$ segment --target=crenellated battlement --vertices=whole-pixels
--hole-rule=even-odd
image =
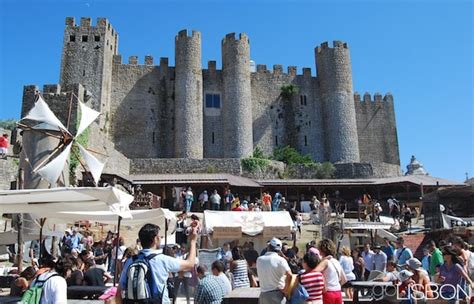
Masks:
[[[257,64],[255,74],[270,75],[274,75],[278,76],[281,75],[285,75],[294,77],[299,76],[308,77],[312,77],[311,72],[311,68],[306,67],[302,68],[302,73],[298,75],[298,70],[297,66],[288,66],[287,68],[287,72],[283,74],[283,66],[279,64],[277,64],[273,65],[273,69],[274,70],[270,71],[267,69],[267,65],[263,64]]]
[[[386,93],[386,95],[382,97],[382,94],[378,92],[374,93],[373,98],[372,98],[371,94],[367,92],[365,93],[364,94],[362,98],[361,99],[361,95],[357,92],[355,92],[354,95],[354,100],[355,102],[368,103],[376,103],[389,102],[393,102],[393,97],[391,93]]]
[[[61,88],[60,84],[45,84],[43,87],[43,94],[59,94],[61,92]]]
[[[216,61],[211,60],[213,61],[208,61],[208,71],[215,72],[216,70]]]
[[[249,43],[249,39],[246,33],[240,33],[238,39],[236,39],[236,33],[229,33],[227,34],[226,34],[225,38],[222,39],[222,45],[226,44],[227,43],[232,43],[236,41],[242,41],[248,43]]]
[[[154,64],[154,57],[151,55],[145,55],[144,58],[143,64],[141,64],[140,65],[138,56],[134,55],[128,57],[128,62],[124,63],[122,59],[122,55],[114,55],[112,60],[114,65],[138,65],[153,66]],[[160,66],[168,66],[168,58],[166,57],[161,57],[160,60]]]
[[[344,42],[338,40],[334,40],[332,46],[333,46],[332,49],[342,48],[347,49],[348,49],[348,44]],[[316,48],[317,53],[319,53],[326,49],[331,49],[328,42],[322,42],[319,47],[318,45]]]
[[[166,70],[169,66],[169,58],[167,57],[160,57],[160,68],[163,68],[161,69],[166,68]]]
[[[81,17],[80,19],[80,23],[78,24],[77,25],[75,17],[66,17],[65,21],[65,25],[68,27],[74,27],[89,28],[93,27],[102,28],[106,29],[111,30],[111,25],[108,19],[103,17],[98,17],[95,24],[96,25],[92,24],[92,18],[90,17]]]
[[[176,41],[180,39],[190,39],[188,38],[196,39],[200,39],[201,35],[201,34],[199,31],[195,30],[190,31],[186,29],[182,29],[184,30],[179,31],[175,38],[176,40]]]

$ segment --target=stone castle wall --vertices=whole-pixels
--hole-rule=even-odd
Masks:
[[[241,158],[251,155],[254,147],[259,147],[269,156],[275,148],[289,145],[320,162],[327,161],[347,163],[374,163],[399,165],[398,144],[392,97],[390,101],[363,103],[353,95],[351,66],[348,45],[336,40],[331,48],[325,43],[315,49],[318,76],[311,76],[311,69],[305,67],[299,75],[295,66],[284,72],[281,65],[274,65],[272,71],[268,71],[265,65],[258,65],[256,72],[250,72],[250,43],[246,35],[227,34],[222,43],[222,69],[218,70],[215,61],[209,61],[207,69],[201,67],[200,33],[195,31],[189,36],[187,31],[181,31],[176,38],[176,67],[168,66],[168,58],[161,58],[159,65],[155,65],[151,56],[145,56],[144,62],[140,64],[137,56],[130,56],[126,65],[118,53],[118,35],[106,18],[99,18],[96,25],[91,24],[90,18],[82,18],[80,26],[75,24],[74,18],[67,18],[61,68],[61,83],[64,88],[79,83],[85,86],[83,95],[91,97],[92,105],[102,113],[99,123],[92,133],[93,145],[117,151],[120,161],[128,164],[128,159],[169,158]],[[67,96],[56,96],[50,104],[54,112],[64,115]],[[281,98],[281,87],[289,84],[296,85],[300,91],[288,100]],[[217,94],[220,98],[220,107],[206,108],[206,94]],[[29,87],[25,87],[23,110],[31,106],[33,101],[28,94]],[[391,174],[395,171],[389,166],[380,165],[374,172]],[[44,89],[55,95],[60,88],[53,86]]]
[[[130,174],[164,174],[197,173],[226,173],[236,175],[242,175],[242,169],[240,159],[231,158],[225,159],[224,158],[214,159],[209,158],[205,159],[174,158],[166,159],[157,159],[150,158],[146,159],[131,159]]]
[[[392,94],[388,94],[383,97],[380,93],[375,94],[373,100],[367,92],[361,100],[360,94],[355,94],[354,101],[356,112],[357,129],[361,159],[361,162],[374,163],[385,163],[399,166],[400,162],[394,107]]]

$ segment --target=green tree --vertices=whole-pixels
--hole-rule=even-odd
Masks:
[[[299,88],[295,85],[291,84],[287,85],[283,85],[280,89],[281,90],[280,95],[284,100],[290,101],[295,94],[296,96],[299,92]]]
[[[273,157],[274,160],[281,161],[287,164],[313,164],[314,162],[311,157],[310,155],[301,155],[295,148],[288,146],[284,146],[286,147],[281,147],[274,150]]]
[[[12,131],[16,126],[16,124],[17,120],[16,120],[12,118],[8,119],[1,119],[0,122],[0,128],[1,128]]]

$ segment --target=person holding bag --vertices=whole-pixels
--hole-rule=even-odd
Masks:
[[[319,249],[322,260],[316,267],[315,270],[322,273],[324,278],[325,286],[323,293],[323,304],[342,304],[343,302],[341,288],[347,281],[345,274],[339,262],[334,257],[336,253],[336,246],[333,241],[327,239],[323,239],[318,245],[318,249]]]
[[[299,275],[299,284],[306,290],[308,294],[308,298],[306,299],[306,303],[318,304],[322,304],[323,302],[324,278],[322,273],[315,270],[320,261],[318,256],[312,252],[309,252],[304,255],[302,264],[305,272]],[[295,297],[292,295],[291,302],[296,304],[296,302],[293,302]]]

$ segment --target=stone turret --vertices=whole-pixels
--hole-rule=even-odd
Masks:
[[[91,23],[91,18],[85,17],[81,17],[80,24],[76,24],[74,17],[67,17],[64,35],[60,76],[60,84],[62,88],[75,83],[81,83],[91,95],[92,106],[96,110],[101,112],[100,125],[104,126],[106,121],[105,117],[110,108],[110,100],[112,80],[112,64],[113,56],[117,54],[118,36],[106,18],[97,18],[95,27]]]
[[[224,158],[243,158],[251,156],[253,152],[252,110],[251,91],[250,56],[250,49],[248,36],[242,33],[237,40],[235,34],[231,33],[226,35],[222,42],[223,81],[224,85],[223,118],[224,133],[223,138]]]
[[[360,161],[356,120],[356,115],[353,96],[353,89],[351,65],[349,50],[347,44],[339,41],[334,41],[333,48],[329,48],[327,41],[315,49],[316,63],[321,95],[323,106],[323,115],[325,122],[325,131],[327,135],[326,146],[326,151],[328,159],[334,163],[351,163]]]
[[[181,30],[175,38],[175,61],[176,59],[175,81],[175,158],[184,158],[203,159],[203,102],[202,87],[203,81],[202,76],[201,53],[201,36],[200,32],[192,31],[192,35],[188,36],[187,30]]]

